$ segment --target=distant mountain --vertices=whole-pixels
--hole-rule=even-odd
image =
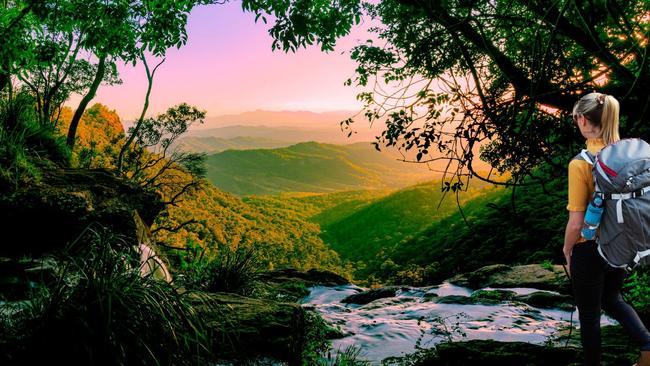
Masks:
[[[188,137],[181,139],[178,147],[184,151],[193,152],[216,153],[230,149],[237,150],[243,150],[263,148],[276,148],[290,146],[294,142],[282,141],[264,137],[244,136],[238,136],[231,138],[225,138],[209,136],[207,137]]]
[[[309,141],[314,141],[328,143],[346,144],[350,143],[374,140],[376,135],[381,133],[375,133],[367,129],[355,128],[359,132],[348,137],[347,132],[343,133],[338,125],[334,125],[322,127],[306,127],[301,124],[293,126],[274,126],[272,127],[264,125],[233,125],[215,128],[196,130],[190,130],[187,134],[181,141],[191,138],[198,137],[210,137],[226,139],[230,139],[243,136],[248,137],[254,137],[295,143]]]
[[[349,130],[341,131],[340,122],[354,116],[356,112],[352,111],[337,111],[318,113],[303,111],[269,111],[258,110],[239,114],[206,117],[204,124],[194,124],[185,136],[200,137],[234,138],[238,136],[263,137],[283,141],[296,142],[313,141],[339,144],[373,140],[381,134],[382,123],[376,122],[371,126],[363,117],[355,117],[356,122],[351,125],[354,133],[348,137]]]
[[[311,141],[276,149],[230,150],[208,156],[206,163],[208,179],[221,189],[238,195],[269,194],[284,192],[329,192],[346,190],[398,188],[419,182],[436,178],[440,174],[430,171],[425,164],[407,164],[397,160],[397,153],[388,151],[377,152],[369,142],[341,145],[324,144]]]
[[[356,111],[335,111],[318,113],[306,111],[274,111],[257,110],[236,114],[206,117],[203,125],[197,126],[201,129],[206,129],[223,127],[233,125],[251,126],[260,125],[265,125],[271,127],[295,127],[299,126],[303,128],[328,128],[332,126],[338,128],[338,123],[356,114]]]

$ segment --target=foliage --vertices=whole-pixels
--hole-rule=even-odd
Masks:
[[[55,282],[45,284],[42,291],[34,294],[31,300],[11,310],[15,316],[3,320],[5,328],[13,331],[0,335],[0,345],[3,364],[35,364],[42,363],[116,365],[134,364],[143,365],[187,365],[199,363],[208,356],[209,342],[200,320],[190,303],[190,294],[179,292],[169,284],[149,277],[141,277],[138,254],[133,252],[122,240],[98,226],[86,230],[61,259],[60,271]]]
[[[99,85],[103,82],[110,84],[118,83],[115,60],[134,63],[145,58],[145,54],[150,53],[157,57],[164,56],[168,48],[183,46],[187,40],[186,26],[189,13],[194,6],[213,2],[206,0],[182,0],[134,1],[114,0],[110,1],[96,0],[47,0],[42,2],[30,1],[19,1],[5,2],[0,9],[0,30],[10,37],[3,40],[13,47],[3,47],[0,53],[0,92],[10,84],[10,77],[15,75],[33,92],[38,103],[39,120],[44,123],[49,122],[60,104],[73,92],[84,95],[72,118],[68,132],[68,145],[72,147],[75,141],[77,127],[87,105],[94,97]],[[96,66],[83,59],[88,54],[98,61]],[[19,51],[12,48],[21,46],[25,49]]]
[[[36,180],[40,176],[39,168],[47,159],[55,164],[67,166],[70,159],[70,154],[63,139],[55,133],[52,127],[39,125],[33,109],[33,99],[27,93],[20,93],[10,98],[0,100],[0,178],[2,187],[7,189],[9,184],[14,187]]]
[[[305,47],[314,43],[320,44],[323,51],[333,51],[333,47],[337,38],[349,33],[352,25],[360,22],[360,4],[356,1],[301,0],[289,1],[244,0],[242,4],[243,10],[256,13],[256,21],[261,18],[267,24],[266,14],[272,14],[277,22],[269,29],[269,33],[274,39],[272,49],[280,48],[284,51],[295,51],[301,47]]]
[[[396,245],[402,241],[416,238],[435,221],[443,219],[458,211],[458,204],[463,204],[491,192],[496,188],[478,182],[465,192],[458,192],[457,202],[454,194],[441,192],[442,181],[419,184],[389,193],[388,191],[355,191],[316,195],[283,195],[246,198],[246,202],[257,207],[276,207],[318,224],[320,228],[320,238],[339,254],[345,260],[356,262],[354,276],[356,280],[366,280],[371,273],[387,281],[415,285],[429,283],[437,271],[437,264],[407,261],[394,268],[380,268]]]
[[[303,349],[302,360],[303,365],[334,366],[366,366],[371,364],[361,358],[362,354],[361,349],[355,346],[346,347],[343,351],[339,350],[333,356],[331,343],[328,339],[329,335],[336,332],[316,311],[305,311],[305,344]]]
[[[257,274],[261,267],[256,260],[254,247],[232,249],[223,247],[214,254],[206,254],[206,249],[190,241],[180,256],[181,265],[177,281],[187,288],[207,292],[227,292],[250,296],[255,290]]]
[[[337,145],[314,142],[304,142],[281,148],[268,149],[229,150],[207,156],[206,160],[207,178],[219,188],[242,196],[275,194],[287,192],[333,192],[350,190],[400,188],[421,181],[431,179],[438,174],[421,165],[412,170],[397,158],[395,153],[384,152],[378,153],[366,142],[344,145]]]
[[[80,123],[80,127],[77,132],[77,142],[73,151],[72,162],[73,166],[85,168],[98,168],[115,169],[115,161],[117,154],[117,147],[124,138],[125,132],[120,118],[115,111],[102,104],[96,103],[85,111]],[[68,129],[74,111],[67,107],[63,107],[58,121],[57,128],[60,134],[65,134]]]
[[[205,111],[200,111],[195,107],[182,103],[153,118],[147,118],[142,121],[137,131],[130,129],[128,134],[135,134],[135,142],[126,153],[122,166],[118,166],[122,174],[135,183],[147,189],[152,189],[161,193],[168,204],[175,204],[180,196],[199,187],[205,174],[205,169],[203,165],[204,154],[184,152],[171,148],[176,139],[186,132],[190,125],[198,120],[202,123],[205,116]]]
[[[650,83],[650,64],[647,53],[650,30],[647,0],[637,0],[624,2],[524,1],[419,1],[415,0],[353,1],[293,0],[295,1],[245,2],[244,9],[275,15],[277,20],[271,32],[276,44],[282,44],[284,50],[305,46],[313,39],[331,41],[348,31],[362,14],[381,24],[370,28],[373,37],[352,50],[351,55],[358,64],[356,77],[346,82],[370,88],[357,96],[366,105],[362,113],[369,121],[385,121],[386,127],[375,143],[377,148],[382,145],[417,151],[414,161],[425,162],[444,159],[450,162],[448,179],[455,185],[463,183],[467,174],[491,180],[491,175],[477,172],[475,164],[480,156],[499,171],[512,173],[510,183],[521,184],[526,176],[538,177],[540,173],[563,176],[566,159],[575,154],[577,135],[568,117],[574,103],[580,95],[596,89],[621,100],[622,121],[628,135],[649,138],[647,87]],[[291,22],[293,18],[310,20],[308,27],[301,27],[301,21]],[[353,119],[341,122],[342,129],[350,129]],[[323,15],[339,13],[335,22]],[[539,167],[549,167],[544,173]]]
[[[624,284],[623,288],[623,292],[626,302],[630,303],[637,311],[645,315],[650,314],[650,289],[648,286],[650,279],[650,269],[646,268],[638,267],[629,275]]]
[[[318,235],[319,227],[280,205],[271,204],[263,206],[245,202],[235,196],[221,191],[210,185],[206,185],[202,190],[190,193],[176,206],[170,207],[159,216],[153,229],[156,240],[169,247],[184,248],[190,241],[198,244],[207,251],[205,255],[217,255],[220,250],[235,250],[239,247],[255,246],[256,256],[262,270],[291,267],[300,270],[307,270],[311,268],[326,269],[345,275],[351,271],[345,267],[336,252],[325,245]],[[181,227],[178,231],[158,230],[161,226],[170,227],[177,227],[192,220],[197,222]]]
[[[459,213],[455,213],[432,224],[417,236],[401,241],[385,256],[401,267],[410,264],[425,266],[436,262],[436,273],[431,275],[431,283],[437,283],[458,273],[471,271],[487,265],[499,263],[520,264],[538,263],[547,260],[558,263],[563,260],[560,251],[563,241],[563,231],[566,221],[566,196],[551,194],[563,191],[567,184],[562,180],[555,180],[544,187],[536,186],[519,187],[513,190],[503,190],[493,191],[468,202],[463,207],[464,217]]]

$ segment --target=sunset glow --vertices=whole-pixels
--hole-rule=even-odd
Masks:
[[[316,46],[299,50],[294,54],[271,50],[272,38],[267,34],[268,25],[261,22],[255,23],[253,14],[243,12],[239,1],[219,5],[199,6],[190,15],[187,28],[188,43],[180,49],[169,49],[164,63],[156,73],[148,114],[160,113],[172,105],[182,102],[186,102],[207,110],[208,116],[245,112],[259,109],[270,110],[305,110],[317,112],[339,110],[358,110],[363,106],[355,98],[360,89],[342,85],[346,79],[353,76],[356,65],[349,57],[348,51],[355,45],[368,39],[363,25],[354,28],[352,34],[340,40],[335,52],[325,53]],[[132,120],[140,113],[147,85],[144,67],[140,64],[134,67],[119,62],[118,69],[124,84],[113,86],[101,86],[94,100],[116,110],[123,119]],[[81,97],[75,96],[68,102],[74,107]],[[153,60],[149,63],[154,65],[161,60]]]

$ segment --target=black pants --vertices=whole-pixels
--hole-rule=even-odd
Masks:
[[[585,357],[585,365],[600,365],[601,346],[600,329],[601,308],[610,316],[617,320],[638,345],[644,350],[650,350],[650,334],[633,308],[623,301],[621,290],[626,274],[626,270],[609,266],[597,251],[597,245],[593,240],[584,243],[576,244],[573,249],[570,269],[574,296],[579,314],[582,345]]]

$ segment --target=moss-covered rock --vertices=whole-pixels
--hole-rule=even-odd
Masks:
[[[311,269],[307,271],[301,271],[294,269],[289,268],[262,272],[256,277],[259,280],[258,297],[266,298],[274,300],[289,301],[296,302],[310,293],[308,287],[319,286],[332,286],[349,284],[350,282],[345,278],[335,273],[324,270]]]
[[[41,181],[35,184],[0,194],[0,230],[5,237],[16,238],[12,240],[5,240],[0,247],[0,255],[13,257],[28,254],[36,256],[44,253],[55,252],[74,240],[92,223],[98,223],[123,236],[127,244],[137,245],[137,229],[133,214],[137,212],[145,223],[150,226],[157,215],[164,207],[158,194],[146,191],[106,170],[100,169],[91,170],[75,169],[54,169],[43,171]]]
[[[209,293],[198,296],[201,300],[196,302],[196,307],[210,330],[216,356],[231,359],[237,359],[243,357],[271,356],[288,362],[293,365],[300,365],[305,339],[305,310],[297,304],[254,299],[230,293]]]
[[[556,265],[549,269],[538,264],[534,264],[517,266],[509,266],[501,264],[497,264],[484,267],[472,272],[458,275],[449,279],[449,282],[456,285],[477,289],[485,287],[499,287],[503,288],[524,287],[529,287],[547,290],[557,291],[565,294],[570,292],[570,283],[561,265]]]
[[[534,307],[543,308],[555,308],[567,311],[571,311],[574,310],[573,300],[572,296],[541,291],[537,291],[526,295],[520,295],[513,298],[513,300],[525,303]]]

